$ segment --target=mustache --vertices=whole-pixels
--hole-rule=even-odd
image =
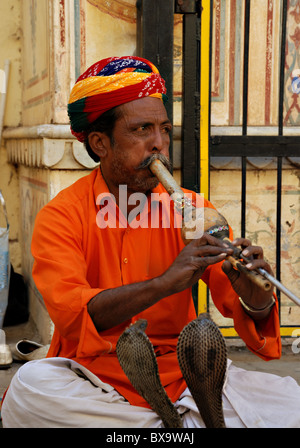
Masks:
[[[168,158],[162,154],[153,154],[144,160],[136,169],[139,170],[144,169],[149,167],[153,160],[157,159],[161,161],[168,170],[170,173],[172,169],[172,164]]]

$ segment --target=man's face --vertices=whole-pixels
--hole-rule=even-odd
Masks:
[[[169,156],[169,147],[170,139],[169,134],[172,128],[171,124],[162,101],[156,98],[146,97],[120,106],[121,117],[117,119],[113,134],[113,143],[109,142],[107,149],[107,157],[101,160],[101,166],[104,177],[109,186],[127,185],[128,192],[146,192],[155,187],[158,183],[157,179],[153,176],[148,168],[138,169],[141,163],[150,156],[154,154],[161,154],[167,157]]]

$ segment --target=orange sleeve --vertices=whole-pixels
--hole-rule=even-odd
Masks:
[[[51,319],[56,327],[48,356],[66,356],[75,357],[95,356],[110,350],[112,344],[99,335],[87,311],[87,305],[90,299],[103,290],[99,288],[91,288],[87,280],[87,268],[82,249],[82,231],[77,230],[83,225],[79,222],[79,218],[69,208],[59,208],[49,204],[37,214],[32,240],[32,251],[34,262],[32,274],[35,284],[43,299]],[[67,341],[72,342],[61,350],[58,334]]]
[[[249,349],[260,357],[266,360],[280,358],[281,354],[281,344],[278,305],[277,298],[275,305],[266,319],[259,321],[254,321],[244,310],[239,300],[237,295],[231,286],[230,282],[226,275],[222,270],[222,263],[217,264],[209,267],[206,271],[203,279],[208,285],[215,305],[223,316],[228,318],[232,318],[235,330],[244,341]]]

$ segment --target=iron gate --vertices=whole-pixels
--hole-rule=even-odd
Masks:
[[[246,235],[247,169],[247,157],[273,157],[277,160],[276,258],[276,278],[281,282],[281,232],[282,210],[282,162],[284,157],[300,157],[300,136],[284,135],[284,119],[283,115],[287,20],[288,7],[291,0],[282,0],[280,50],[278,105],[278,135],[248,135],[248,78],[249,70],[248,63],[251,9],[251,0],[242,0],[244,9],[244,40],[242,114],[242,135],[210,135],[210,81],[203,85],[203,77],[207,68],[209,80],[210,80],[211,66],[211,48],[213,0],[202,1],[180,0],[139,0],[137,4],[138,12],[138,50],[140,55],[153,61],[166,79],[169,99],[168,111],[171,121],[173,116],[172,110],[173,48],[173,14],[182,14],[183,27],[182,46],[183,60],[182,113],[183,119],[181,141],[182,146],[181,161],[182,186],[197,192],[203,192],[206,183],[209,196],[209,173],[203,184],[206,168],[209,172],[209,161],[216,157],[239,157],[241,161],[241,236]],[[200,112],[205,115],[203,91],[207,91],[208,101],[206,122],[201,124]],[[208,293],[205,306],[198,303],[199,293],[196,286],[194,290],[194,300],[198,311],[201,306],[203,311],[208,305]],[[204,66],[202,53],[207,50],[209,55],[208,67]],[[201,144],[201,137],[207,133],[207,143]],[[206,25],[205,43],[200,35]],[[277,292],[280,304],[280,291]]]

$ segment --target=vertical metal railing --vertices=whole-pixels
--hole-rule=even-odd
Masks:
[[[175,1],[175,13],[183,15],[182,52],[182,130],[181,157],[181,183],[182,187],[200,193],[200,100],[201,76],[201,1],[187,1]],[[197,312],[199,308],[199,284],[195,284],[192,289],[194,305]],[[206,295],[207,294],[206,290],[201,293]]]
[[[283,122],[284,100],[284,77],[285,69],[286,45],[287,12],[288,5],[286,0],[283,0],[282,11],[281,36],[280,66],[279,102],[278,117],[278,135],[283,137]],[[276,276],[279,282],[281,280],[281,216],[282,194],[282,155],[277,157],[277,204],[276,227]],[[280,291],[277,289],[277,294],[279,301],[279,308],[280,306]]]
[[[200,50],[201,16],[202,4],[201,0],[138,0],[136,4],[137,8],[137,54],[150,60],[157,65],[160,72],[165,79],[169,99],[166,106],[167,112],[171,122],[173,117],[173,39],[174,14],[181,14],[183,26],[182,41],[182,68],[183,72],[182,81],[182,118],[183,116],[181,143],[181,186],[200,193],[200,156],[199,152],[200,142],[200,83],[201,73]],[[198,309],[198,284],[193,289],[193,296],[196,309]],[[172,160],[173,153],[171,141],[170,156]],[[203,0],[209,4],[212,0]],[[208,151],[208,137],[207,139],[207,153]],[[206,93],[209,95],[209,88]]]
[[[243,112],[242,133],[243,137],[247,135],[248,119],[248,80],[249,68],[248,64],[249,56],[250,32],[251,0],[245,0],[244,42],[244,59],[243,88]],[[283,0],[282,9],[281,38],[280,43],[281,47],[280,54],[279,92],[278,127],[278,136],[283,136],[284,84],[285,57],[286,53],[286,34],[287,12],[287,1]],[[276,218],[276,277],[280,282],[281,276],[281,213],[282,191],[282,158],[285,154],[277,154],[277,195]],[[247,153],[241,156],[241,208],[241,235],[245,238],[246,230],[246,193],[247,189],[246,185],[247,173]],[[280,291],[277,289],[277,294],[280,302]],[[249,156],[252,154],[249,151]]]
[[[198,192],[202,192],[203,178],[203,147],[201,147],[201,138],[203,138],[203,129],[201,121],[203,116],[203,97],[201,100],[201,87],[203,90],[203,70],[201,54],[204,45],[202,33],[203,17],[203,8],[210,8],[210,30],[207,34],[205,45],[209,45],[210,57],[209,74],[211,70],[213,7],[213,0],[137,0],[137,54],[153,61],[166,79],[169,99],[166,109],[172,121],[173,113],[173,36],[174,14],[183,14],[183,28],[182,67],[183,71],[182,90],[182,114],[183,118],[182,131],[181,174],[183,187]],[[276,230],[276,277],[280,282],[281,274],[281,239],[282,187],[282,162],[284,157],[299,157],[300,136],[283,136],[284,112],[284,91],[288,0],[282,0],[281,21],[281,39],[278,107],[278,136],[248,135],[248,115],[249,93],[248,85],[249,67],[250,27],[252,18],[251,13],[251,0],[244,0],[244,39],[242,113],[242,135],[226,135],[210,136],[210,100],[209,105],[208,119],[207,166],[211,157],[241,157],[241,236],[247,236],[247,157],[277,157]],[[198,287],[195,287],[193,293],[195,305],[198,310]],[[207,296],[205,305],[201,309],[208,308],[209,301]],[[211,96],[210,84],[208,88],[208,96]],[[206,184],[209,189],[209,175]],[[277,291],[279,299],[281,291]]]
[[[136,4],[137,12],[137,47],[136,52],[138,56],[146,58],[156,65],[162,76],[166,82],[168,101],[166,105],[167,114],[171,122],[173,122],[173,39],[174,17],[174,0],[137,0]],[[173,143],[171,137],[170,148],[170,154],[171,160],[173,153]]]
[[[244,60],[243,75],[243,112],[242,131],[242,135],[247,136],[248,115],[248,81],[249,69],[248,65],[249,55],[249,47],[250,25],[250,0],[245,0],[245,13],[244,36],[244,55],[243,62]],[[242,172],[241,185],[241,236],[245,238],[246,230],[246,178],[247,160],[245,154],[241,158],[241,168]]]
[[[231,136],[227,135],[219,136],[214,136],[210,138],[210,157],[241,157],[241,236],[247,235],[247,157],[269,157],[276,158],[277,162],[276,189],[276,252],[275,256],[276,270],[276,276],[277,280],[281,281],[281,255],[282,233],[282,194],[283,160],[286,157],[300,157],[300,137],[296,135],[284,135],[284,111],[285,89],[287,38],[288,0],[282,0],[281,11],[280,60],[278,78],[279,79],[278,102],[278,118],[277,135],[266,136],[260,135],[248,135],[248,107],[249,101],[248,78],[249,71],[248,60],[250,41],[250,23],[254,19],[251,15],[251,0],[244,0],[244,51],[243,82],[243,104],[242,135]],[[280,305],[281,296],[280,290],[276,290]]]

